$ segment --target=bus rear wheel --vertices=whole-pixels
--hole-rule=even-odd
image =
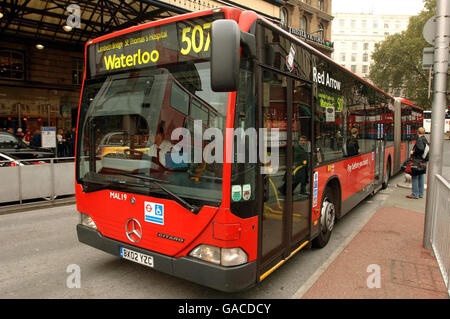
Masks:
[[[317,248],[322,248],[326,246],[331,236],[332,230],[333,230],[336,218],[336,203],[334,194],[327,188],[324,193],[321,207],[320,226],[319,234],[313,241],[313,246]]]

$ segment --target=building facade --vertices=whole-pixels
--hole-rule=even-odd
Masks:
[[[84,57],[82,52],[68,51],[58,48],[47,47],[43,49],[39,49],[31,43],[20,43],[0,40],[0,128],[12,128],[15,133],[19,127],[25,133],[28,129],[32,134],[43,126],[49,126],[68,131],[75,127],[84,63]]]
[[[332,22],[334,18],[332,15],[332,0],[287,0],[280,11],[280,23],[286,30],[300,38],[326,55],[330,57],[333,52],[333,42],[331,42],[332,30]]]
[[[332,56],[335,61],[363,78],[368,79],[370,70],[370,66],[373,61],[371,57],[375,49],[375,44],[385,40],[387,36],[404,31],[408,26],[410,15],[385,15],[365,14],[343,13],[334,13],[335,18],[332,33],[332,39],[334,42],[334,52]]]
[[[163,0],[161,1],[175,6],[179,6],[192,11],[212,8],[220,6],[233,6],[245,9],[253,10],[279,25],[289,32],[303,40],[329,57],[333,51],[333,44],[331,41],[331,30],[333,17],[331,13],[332,11],[332,0],[289,0],[285,1],[279,0],[236,0],[232,1],[220,0],[190,1],[170,0]]]

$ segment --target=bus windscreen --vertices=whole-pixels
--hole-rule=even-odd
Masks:
[[[93,191],[103,188],[112,188],[144,194],[155,194],[159,197],[170,197],[175,195],[189,205],[200,207],[204,204],[217,205],[222,201],[222,179],[223,163],[209,161],[204,155],[205,149],[212,141],[202,139],[204,132],[209,129],[224,135],[228,94],[213,92],[210,85],[209,32],[212,16],[207,16],[194,19],[181,21],[146,29],[92,45],[89,49],[88,62],[90,75],[84,84],[80,109],[77,160],[77,181]],[[165,188],[156,187],[155,181]]]

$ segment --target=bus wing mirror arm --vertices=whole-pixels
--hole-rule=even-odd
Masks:
[[[267,202],[268,201],[270,196],[269,195],[269,176],[267,175],[263,175],[263,202]]]
[[[243,31],[240,31],[240,40],[241,46],[245,47],[248,49],[249,57],[253,59],[256,58],[256,40],[254,35]]]

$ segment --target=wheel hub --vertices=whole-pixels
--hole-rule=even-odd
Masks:
[[[335,207],[333,203],[328,200],[328,198],[326,198],[323,203],[321,214],[321,223],[324,229],[330,231],[332,231],[334,227],[335,217],[336,216]]]

